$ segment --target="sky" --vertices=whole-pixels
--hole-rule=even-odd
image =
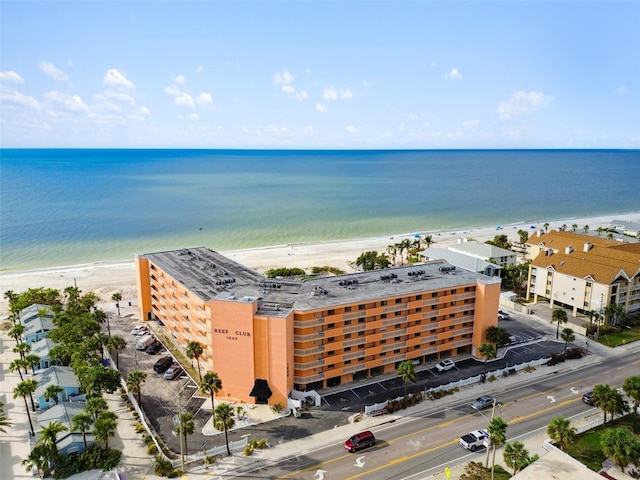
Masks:
[[[290,149],[640,148],[640,1],[356,1],[267,1],[10,1],[0,0],[0,146],[4,148],[213,148]]]

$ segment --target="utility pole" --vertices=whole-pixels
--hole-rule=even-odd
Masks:
[[[181,468],[182,472],[185,472],[185,459],[184,455],[183,434],[183,424],[182,407],[182,403],[181,396],[179,393],[178,398],[178,412],[179,430],[180,446],[181,464]]]
[[[488,467],[489,456],[491,444],[490,440],[486,448],[487,452],[485,467],[489,468]],[[493,402],[491,419],[490,424],[493,419],[494,419],[497,400],[494,397]]]

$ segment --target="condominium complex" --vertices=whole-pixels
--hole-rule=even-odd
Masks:
[[[140,318],[161,320],[179,344],[196,341],[204,346],[202,364],[220,376],[224,388],[217,395],[231,400],[253,403],[285,404],[291,390],[320,389],[395,371],[401,361],[410,360],[417,364],[461,354],[476,354],[489,326],[496,325],[501,280],[457,268],[443,261],[328,277],[293,280],[281,278],[270,279],[212,250],[202,247],[141,255],[136,258]]]
[[[625,313],[640,312],[640,243],[628,243],[570,232],[561,232],[553,230],[547,233],[538,232],[531,236],[527,242],[532,263],[530,267],[527,296],[535,302],[541,298],[548,299],[552,306],[557,305],[570,308],[575,316],[579,313],[587,313],[591,311],[602,312],[608,305],[617,304],[623,306]]]

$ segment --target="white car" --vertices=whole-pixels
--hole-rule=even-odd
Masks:
[[[132,335],[137,335],[142,332],[147,332],[148,330],[147,326],[143,324],[135,325],[131,332]]]
[[[439,362],[435,367],[438,371],[439,372],[441,372],[449,370],[455,367],[455,363],[453,360],[449,359],[444,359]]]
[[[509,313],[505,312],[506,311],[499,310],[498,313],[498,320],[506,320],[510,318]]]

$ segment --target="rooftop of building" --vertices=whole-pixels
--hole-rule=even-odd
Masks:
[[[570,232],[558,232],[553,230],[547,233],[531,237],[526,243],[543,247],[532,263],[535,267],[552,268],[558,272],[580,278],[590,278],[599,283],[610,283],[620,276],[625,276],[629,279],[640,273],[640,243],[624,243],[614,240],[588,236]]]
[[[455,267],[443,260],[377,270],[302,280],[295,280],[280,278],[270,279],[216,252],[204,247],[193,248],[142,255],[184,286],[188,290],[206,302],[212,300],[242,302],[253,302],[259,299],[259,314],[275,316],[285,316],[292,310],[306,311],[327,308],[337,305],[363,303],[396,296],[404,296],[434,290],[451,289],[479,283],[491,284],[500,282],[499,278],[490,277]]]

